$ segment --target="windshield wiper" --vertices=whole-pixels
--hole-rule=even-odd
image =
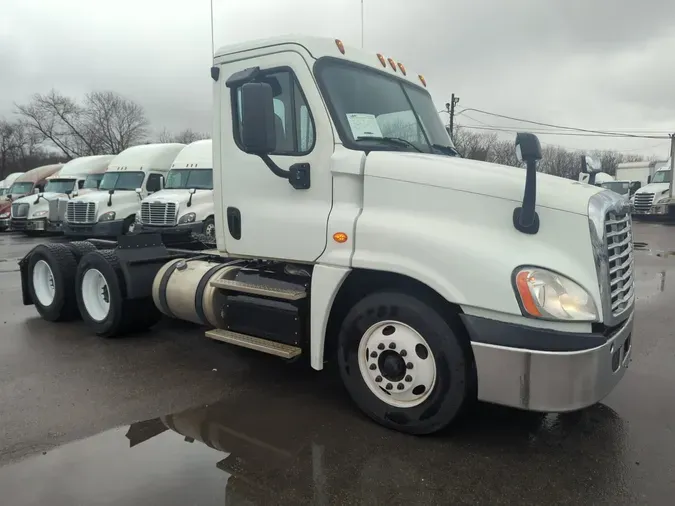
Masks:
[[[354,139],[357,141],[367,140],[370,141],[383,141],[392,144],[402,146],[411,147],[422,154],[424,151],[409,141],[402,138],[392,137],[366,136],[361,136]]]
[[[447,145],[436,144],[432,144],[432,148],[439,150],[445,153],[447,153],[453,156],[457,156],[461,157],[461,155],[456,149],[451,146]]]

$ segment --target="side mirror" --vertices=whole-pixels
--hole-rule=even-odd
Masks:
[[[591,173],[596,173],[601,172],[602,167],[600,161],[596,160],[591,157],[587,155],[582,155],[582,172]]]
[[[190,194],[193,195],[197,192],[196,188],[190,188],[189,191]]]
[[[276,130],[272,86],[267,83],[250,83],[245,84],[241,87],[240,102],[242,119],[241,124],[241,142],[245,152],[259,156],[268,155],[276,150]]]
[[[115,194],[114,193],[114,189],[110,189],[109,191],[108,189],[108,194],[111,195]]]
[[[142,193],[142,188],[136,188],[135,191],[137,194],[141,195]]]
[[[541,147],[540,143],[536,135],[529,133],[518,133],[516,139],[516,156],[519,162],[525,161],[527,163],[535,163],[542,158]]]

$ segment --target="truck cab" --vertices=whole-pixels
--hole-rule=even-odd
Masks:
[[[25,173],[22,172],[15,172],[17,173],[12,173],[8,175],[5,179],[0,182],[0,202],[6,200],[6,196],[9,192],[10,188],[15,180],[19,177]]]
[[[428,434],[445,428],[476,399],[532,411],[557,412],[578,410],[604,399],[623,377],[631,357],[634,303],[632,224],[626,199],[612,191],[537,172],[542,153],[537,136],[519,132],[513,149],[524,167],[511,167],[461,158],[442,123],[424,77],[388,56],[345,46],[339,39],[282,37],[225,47],[216,52],[211,73],[214,89],[213,160],[216,248],[197,251],[167,248],[158,234],[133,234],[109,241],[38,246],[20,262],[24,300],[51,321],[79,316],[97,335],[110,337],[149,328],[163,315],[208,326],[207,337],[291,360],[303,356],[316,371],[332,360],[352,400],[368,416],[386,427],[413,434]],[[101,219],[114,203],[99,199],[82,210]],[[75,271],[58,263],[65,256],[79,263]]]
[[[66,163],[60,171],[49,178],[43,192],[35,196],[31,195],[17,200],[12,208],[11,225],[12,230],[23,230],[28,233],[45,232],[61,232],[64,215],[67,201],[74,196],[87,194],[97,189],[110,161],[115,157],[111,155],[97,155],[77,158]]]
[[[133,230],[140,201],[147,195],[160,191],[163,187],[165,178],[175,157],[185,145],[176,143],[152,144],[134,146],[126,149],[111,160],[99,186],[99,191],[75,197],[67,203],[63,229],[66,236],[100,237],[114,237],[128,233]]]
[[[631,199],[633,215],[647,217],[666,217],[670,215],[675,215],[670,196],[670,191],[671,173],[669,167],[664,167],[657,170],[651,178],[649,183],[636,191]]]
[[[52,164],[31,169],[15,179],[6,196],[6,200],[0,202],[0,231],[7,230],[10,228],[13,202],[20,198],[28,195],[42,192],[47,182],[48,178],[60,170],[64,164]],[[25,208],[22,204],[21,209]]]
[[[144,198],[137,213],[136,231],[157,232],[164,234],[175,232],[179,233],[184,231],[202,234],[215,241],[214,203],[213,196],[213,164],[212,141],[208,139],[194,142],[182,149],[172,164],[163,189]]]

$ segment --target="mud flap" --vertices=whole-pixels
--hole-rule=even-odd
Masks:
[[[20,269],[21,286],[22,296],[22,301],[25,306],[35,305],[28,289],[28,261],[33,251],[32,249],[29,253],[18,262]]]

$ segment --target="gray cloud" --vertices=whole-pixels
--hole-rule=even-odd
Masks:
[[[439,108],[454,91],[462,98],[459,106],[474,107],[530,119],[593,128],[675,130],[675,100],[670,97],[675,71],[669,63],[675,47],[671,21],[675,14],[675,2],[610,0],[585,1],[579,0],[476,0],[463,2],[442,0],[365,0],[365,48],[386,53],[426,76]],[[0,115],[11,113],[13,101],[26,101],[33,92],[44,92],[53,87],[67,94],[81,95],[93,89],[113,89],[143,104],[154,126],[176,130],[185,127],[209,131],[211,123],[211,82],[209,76],[211,45],[208,0],[118,0],[111,5],[81,0],[40,1],[4,2],[0,24]],[[360,45],[359,0],[321,2],[306,0],[249,0],[245,2],[214,0],[216,45],[289,33],[304,33],[341,38],[351,45]],[[663,144],[653,140],[595,139],[541,135],[543,141],[578,148],[607,148],[664,153]],[[508,121],[468,113],[459,123],[478,125],[471,117],[491,125],[514,125]]]

